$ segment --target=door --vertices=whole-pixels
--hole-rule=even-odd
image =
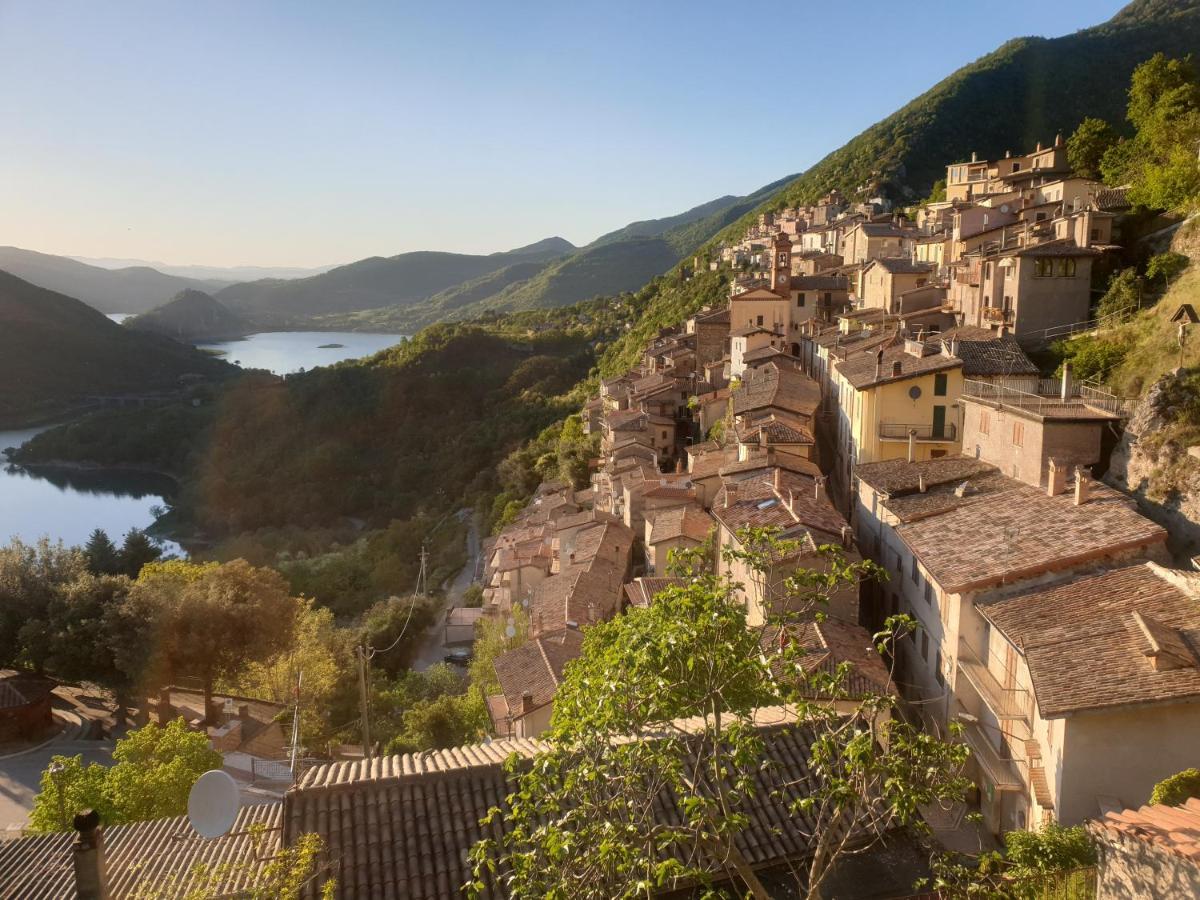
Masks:
[[[946,407],[942,405],[935,405],[933,408],[933,416],[932,437],[935,439],[943,439],[945,434]]]

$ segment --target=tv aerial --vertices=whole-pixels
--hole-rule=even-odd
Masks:
[[[240,804],[240,795],[236,782],[229,774],[221,770],[211,770],[202,774],[190,790],[187,807],[189,823],[202,838],[211,839],[227,834],[235,821]]]

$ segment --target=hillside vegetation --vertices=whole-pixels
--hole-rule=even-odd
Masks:
[[[208,294],[201,291],[188,289],[179,293],[167,303],[148,312],[126,320],[122,323],[126,328],[158,334],[186,343],[227,340],[242,337],[254,330],[247,320],[233,313]]]
[[[0,424],[18,424],[57,414],[79,406],[86,396],[174,391],[181,387],[181,376],[192,375],[202,379],[226,378],[238,371],[226,363],[168,338],[126,329],[78,300],[34,285],[5,272],[0,272],[0,403]]]

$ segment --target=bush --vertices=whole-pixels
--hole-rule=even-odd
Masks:
[[[1098,313],[1099,317],[1117,316],[1124,317],[1136,312],[1140,305],[1141,295],[1141,283],[1134,268],[1126,268],[1113,275],[1106,292],[1099,302]]]
[[[1092,335],[1083,335],[1072,339],[1056,342],[1052,348],[1053,352],[1062,359],[1063,363],[1070,362],[1076,378],[1106,381],[1116,368],[1123,362],[1128,351],[1128,343],[1119,343]],[[1061,376],[1062,368],[1061,363],[1056,374]]]
[[[1051,822],[1037,831],[1012,831],[1005,834],[1006,860],[1013,866],[1015,875],[1062,871],[1096,864],[1096,852],[1091,837],[1083,826],[1063,827]]]
[[[1154,788],[1149,803],[1176,806],[1182,805],[1188,798],[1200,798],[1200,769],[1190,768],[1171,776],[1158,783]]]

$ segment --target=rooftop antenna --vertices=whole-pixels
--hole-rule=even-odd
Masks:
[[[187,806],[189,823],[200,836],[206,839],[213,839],[227,834],[234,824],[239,808],[239,791],[236,783],[229,774],[221,770],[211,770],[202,774],[191,788]]]

